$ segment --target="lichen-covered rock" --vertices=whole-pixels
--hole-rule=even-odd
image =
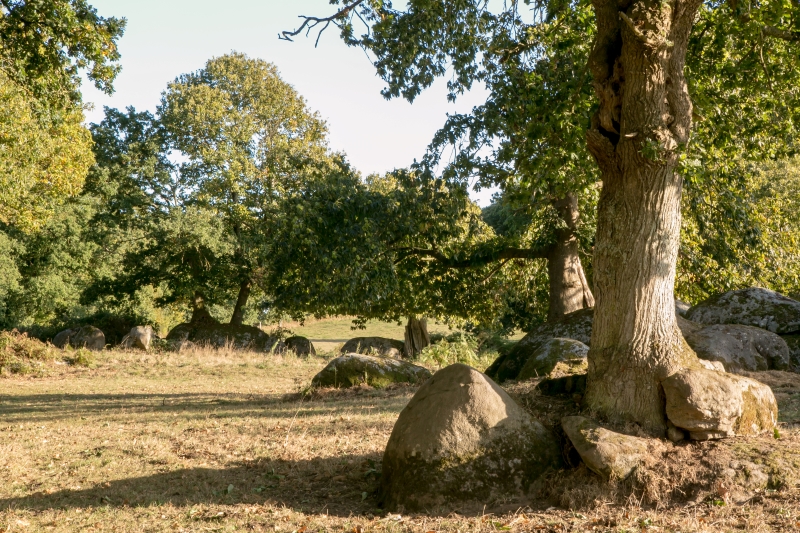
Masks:
[[[385,357],[378,357],[353,353],[340,356],[329,362],[327,366],[312,379],[312,387],[338,387],[347,388],[361,384],[366,384],[378,388],[382,388],[394,383],[421,383],[431,377],[431,373],[423,367],[401,360]]]
[[[586,344],[573,339],[559,338],[553,338],[543,343],[533,352],[524,365],[516,379],[521,380],[531,379],[549,375],[554,369],[559,362],[576,361],[580,362],[586,359],[589,348]]]
[[[301,336],[292,336],[285,340],[286,349],[292,352],[296,355],[305,357],[310,356],[316,356],[316,351],[314,345],[308,338]]]
[[[549,431],[520,407],[495,383],[485,375],[465,365],[455,364],[442,369],[423,385],[399,415],[384,453],[379,499],[381,504],[390,510],[427,511],[457,507],[475,502],[480,505],[501,498],[520,496],[532,492],[544,473],[563,466],[558,442]]]
[[[768,330],[774,333],[785,334],[800,332],[800,302],[770,290],[761,288],[749,288],[724,293],[713,297],[691,308],[687,314],[687,319],[704,324],[737,324],[753,326]]]
[[[683,336],[686,337],[706,327],[705,325],[699,324],[688,320],[680,316],[676,316],[677,324]]]
[[[562,429],[588,468],[607,480],[612,478],[619,479],[626,479],[648,454],[649,442],[644,439],[614,432],[601,427],[591,419],[581,416],[567,416],[562,419]]]
[[[136,326],[123,338],[120,344],[123,348],[129,349],[134,348],[148,351],[154,335],[152,327],[148,325],[146,326]]]
[[[757,327],[740,325],[719,324],[706,327],[695,332],[685,336],[686,341],[701,359],[721,362],[727,371],[745,370],[750,371],[775,370],[783,370],[789,367],[790,361],[789,349],[786,342],[777,334]]]
[[[75,348],[86,348],[93,351],[100,351],[104,349],[105,345],[105,336],[101,330],[92,326],[84,326],[73,331],[73,332],[69,337],[69,344]]]
[[[685,369],[663,380],[662,384],[666,398],[666,410],[668,419],[677,427],[689,432],[690,438],[696,440],[714,439],[737,435],[757,435],[765,431],[772,431],[777,421],[777,403],[770,387],[750,378],[704,369]]]
[[[172,329],[167,336],[167,340],[178,342],[191,341],[196,344],[219,348],[230,347],[238,349],[247,349],[264,352],[280,352],[285,351],[285,345],[280,339],[270,336],[260,329],[254,326],[225,324],[210,322],[204,322],[179,324]]]
[[[377,355],[399,359],[403,357],[404,349],[405,345],[403,341],[380,337],[356,337],[346,342],[339,352],[344,353],[357,353],[371,355]]]
[[[542,324],[522,338],[507,354],[501,356],[486,370],[486,374],[499,382],[517,378],[530,357],[534,355],[540,347],[553,338],[562,338],[573,339],[589,346],[591,334],[593,315],[593,308],[576,311],[569,314],[558,320]]]
[[[75,330],[71,329],[67,329],[60,332],[55,335],[51,343],[56,347],[62,349],[66,348],[69,343],[70,336],[74,334]]]
[[[800,335],[783,335],[782,338],[786,343],[789,350],[790,362],[789,370],[796,372],[800,372]]]

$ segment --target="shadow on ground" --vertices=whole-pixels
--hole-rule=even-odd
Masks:
[[[275,460],[244,463],[221,469],[205,468],[182,469],[140,477],[112,481],[91,487],[74,490],[60,490],[49,494],[40,492],[21,497],[0,499],[0,510],[17,509],[38,510],[98,507],[139,507],[168,504],[184,507],[199,505],[269,504],[289,507],[297,511],[308,513],[326,513],[344,517],[376,510],[376,494],[380,455],[375,454],[368,456],[344,455],[335,459],[335,464],[328,458],[294,462]]]

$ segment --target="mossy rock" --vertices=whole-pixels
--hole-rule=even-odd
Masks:
[[[312,379],[312,387],[335,387],[348,388],[362,384],[366,384],[376,388],[382,388],[394,383],[422,383],[431,377],[431,373],[426,368],[401,360],[352,353],[343,355],[334,359]]]
[[[286,349],[294,353],[295,355],[304,357],[311,356],[315,356],[317,353],[313,344],[308,338],[301,336],[292,336],[285,340]]]
[[[505,355],[501,355],[486,371],[487,375],[499,382],[517,378],[528,360],[537,353],[540,348],[554,338],[564,338],[578,341],[588,346],[590,342],[593,318],[593,309],[589,308],[571,313],[558,320],[542,324],[525,336]]]
[[[534,495],[546,473],[563,465],[559,444],[554,435],[513,401],[510,396],[487,376],[463,364],[455,364],[440,370],[422,386],[401,413],[394,427],[383,458],[379,503],[387,509],[408,512],[426,511],[433,512],[484,506],[487,502]]]
[[[343,354],[352,353],[390,357],[399,359],[403,357],[405,344],[404,342],[399,340],[380,337],[356,337],[346,342],[339,352]]]
[[[574,366],[580,367],[582,362],[586,360],[589,349],[587,345],[574,339],[554,338],[543,343],[528,359],[516,379],[520,380],[533,379],[549,375],[559,363],[574,362]],[[575,372],[568,373],[581,373],[580,369]],[[563,363],[561,370],[565,370]],[[583,373],[587,370],[583,368]]]
[[[167,340],[177,342],[190,341],[198,345],[203,345],[217,348],[230,347],[238,349],[247,349],[264,352],[285,352],[285,344],[277,338],[270,336],[258,328],[251,326],[203,322],[201,323],[188,323],[180,324],[171,330],[167,336]]]
[[[686,316],[689,320],[704,324],[738,324],[758,327],[779,334],[788,334],[800,332],[800,302],[778,293],[764,288],[750,288],[728,292],[714,296],[691,308]]]
[[[800,334],[795,335],[782,335],[781,337],[786,343],[789,350],[790,362],[789,370],[796,372],[800,372]]]
[[[721,362],[727,372],[742,371],[786,370],[790,364],[790,351],[784,339],[776,334],[757,327],[732,324],[719,324],[706,327],[686,336],[686,341],[701,359]]]

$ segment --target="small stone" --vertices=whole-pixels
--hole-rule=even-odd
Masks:
[[[581,416],[570,416],[562,418],[562,427],[565,433],[587,467],[605,479],[626,479],[640,463],[648,453],[648,441],[641,438],[617,433],[602,427],[591,419]]]
[[[666,398],[666,410],[668,419],[677,427],[689,432],[690,439],[703,440],[722,438],[737,435],[755,435],[772,430],[777,422],[777,403],[771,389],[758,381],[741,376],[705,369],[685,369],[665,379],[662,383]]]
[[[668,428],[667,433],[667,437],[671,442],[676,443],[686,439],[685,432],[673,426]]]

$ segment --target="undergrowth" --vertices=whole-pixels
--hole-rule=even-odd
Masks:
[[[56,358],[56,349],[52,346],[30,337],[25,333],[21,333],[16,330],[10,331],[0,331],[0,374],[30,374],[42,371],[44,362],[51,361]]]

